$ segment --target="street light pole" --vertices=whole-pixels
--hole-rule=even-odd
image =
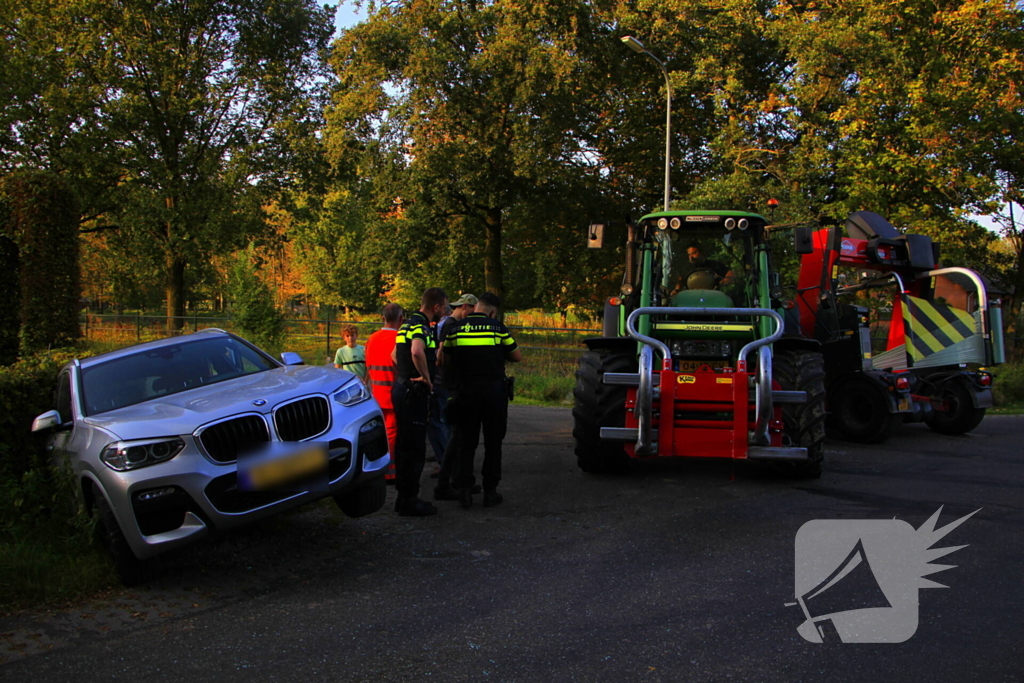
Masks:
[[[646,54],[656,62],[662,71],[666,84],[666,96],[667,100],[666,109],[665,165],[664,194],[664,211],[669,211],[670,205],[670,145],[671,123],[672,89],[667,69],[664,63],[646,48],[639,40],[632,36],[621,37],[622,42],[635,52]]]

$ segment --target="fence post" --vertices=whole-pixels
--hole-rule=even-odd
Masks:
[[[331,356],[331,320],[329,315],[326,322],[326,353],[328,358],[332,357]]]
[[[136,317],[137,337],[137,341],[141,341],[141,312],[137,310]]]

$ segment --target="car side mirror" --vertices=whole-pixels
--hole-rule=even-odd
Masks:
[[[305,364],[301,356],[295,352],[281,352],[281,359],[284,365],[288,366],[301,365]]]
[[[31,431],[35,433],[50,431],[58,429],[62,423],[60,415],[57,410],[50,410],[36,417],[33,421]]]
[[[796,254],[809,254],[813,253],[812,227],[803,226],[794,228],[794,246]]]

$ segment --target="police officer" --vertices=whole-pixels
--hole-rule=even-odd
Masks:
[[[418,498],[420,479],[424,467],[429,403],[436,367],[436,341],[431,326],[448,309],[448,297],[441,288],[429,288],[423,292],[420,309],[406,320],[397,334],[394,356],[396,375],[392,393],[392,401],[398,422],[396,487],[398,495],[394,509],[402,516],[425,516],[437,514],[437,507]]]
[[[507,430],[508,397],[504,370],[506,361],[517,362],[521,360],[521,351],[505,326],[496,319],[501,300],[489,291],[480,296],[473,312],[448,335],[443,351],[445,363],[451,362],[456,373],[455,398],[458,404],[459,459],[456,482],[462,507],[467,508],[472,506],[473,462],[482,427],[484,442],[484,460],[481,468],[485,508],[500,504],[504,498],[496,490],[501,477],[502,442]]]
[[[457,378],[454,368],[447,368],[443,362],[445,357],[443,351],[447,337],[466,317],[473,313],[478,300],[476,296],[470,293],[464,293],[460,298],[451,303],[452,314],[437,325],[439,381],[443,386],[441,393],[435,389],[435,396],[440,393],[445,398],[445,418],[449,431],[449,437],[438,476],[438,481],[434,491],[434,500],[460,501],[459,491],[452,486],[452,482],[457,481],[458,451],[458,400],[449,395],[457,385]],[[474,492],[479,492],[480,486],[474,486]]]

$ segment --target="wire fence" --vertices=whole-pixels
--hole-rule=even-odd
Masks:
[[[140,314],[88,314],[82,315],[80,321],[84,337],[99,350],[110,350],[136,343],[189,333],[212,327],[236,331],[231,317],[187,316],[175,317]],[[380,321],[291,319],[285,321],[282,349],[299,353],[308,364],[330,363],[337,348],[343,344],[342,329],[344,325],[355,325],[360,331],[360,339],[364,340],[381,326]],[[539,355],[565,359],[575,363],[576,357],[583,349],[583,340],[601,334],[601,329],[588,327],[550,327],[519,325],[509,322],[510,331],[524,351],[535,352]],[[1007,360],[1013,362],[1024,361],[1024,337],[1005,337]],[[885,347],[886,337],[873,336],[875,346]]]
[[[218,328],[238,332],[231,318],[199,316],[172,317],[140,314],[89,314],[82,315],[80,322],[83,335],[95,351],[108,351],[137,343],[190,333],[209,328]],[[523,351],[524,362],[516,367],[515,375],[534,374],[572,378],[579,354],[584,350],[583,339],[601,334],[601,330],[587,327],[551,327],[523,326],[509,323],[509,329]],[[337,348],[343,345],[342,327],[354,324],[359,330],[360,343],[365,343],[366,338],[381,327],[380,321],[291,319],[285,321],[282,348],[268,351],[292,351],[300,354],[307,364],[332,363]]]

